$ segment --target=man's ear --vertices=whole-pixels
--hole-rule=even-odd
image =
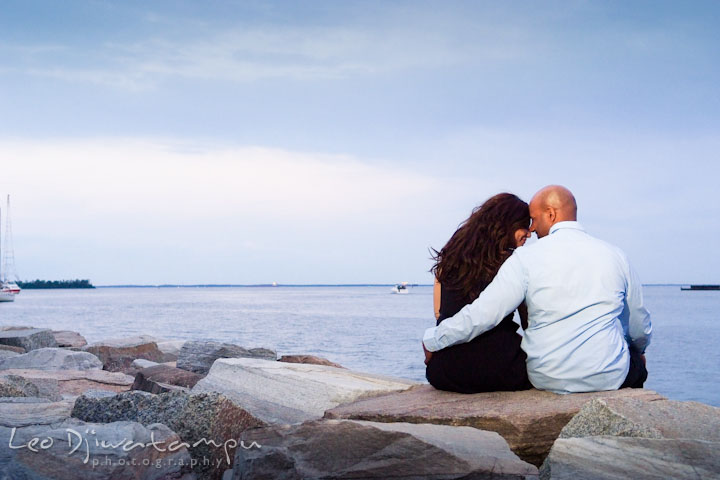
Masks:
[[[548,210],[548,216],[551,224],[554,224],[557,217],[557,213],[555,208],[549,207]]]

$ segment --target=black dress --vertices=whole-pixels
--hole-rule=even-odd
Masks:
[[[518,325],[512,320],[513,314],[510,314],[496,327],[480,335],[467,343],[459,344],[434,352],[426,370],[426,378],[436,389],[465,393],[524,390],[533,388],[527,377],[526,356],[520,347],[521,337],[517,332]],[[465,297],[459,291],[441,287],[441,295],[440,316],[437,322],[438,325],[445,319],[454,315],[475,299]]]

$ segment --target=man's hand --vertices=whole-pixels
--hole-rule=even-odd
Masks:
[[[425,365],[428,365],[432,356],[433,353],[427,350],[423,342],[423,348],[425,356],[425,362],[424,360]]]

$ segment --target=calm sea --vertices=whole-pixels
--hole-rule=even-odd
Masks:
[[[0,325],[24,325],[80,332],[91,342],[113,337],[147,334],[167,339],[207,339],[238,344],[247,347],[266,347],[274,349],[281,355],[302,353],[322,356],[352,369],[425,381],[421,339],[424,328],[434,325],[431,287],[414,287],[409,295],[391,295],[389,287],[247,287],[243,288],[101,288],[93,290],[24,290],[14,303],[0,303]],[[720,292],[681,292],[679,287],[646,286],[645,300],[653,318],[654,338],[647,355],[650,377],[645,386],[673,399],[699,401],[720,407]]]

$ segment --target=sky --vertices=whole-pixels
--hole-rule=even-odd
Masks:
[[[305,2],[195,1],[3,0],[0,4],[0,195],[11,194],[16,270],[21,279],[89,278],[94,284],[279,284],[432,282],[429,247],[441,248],[474,207],[493,195],[508,190],[527,201],[545,184],[562,184],[573,190],[579,205],[579,220],[590,233],[623,248],[644,283],[720,283],[720,205],[717,194],[720,171],[720,3],[663,1],[309,1]]]

